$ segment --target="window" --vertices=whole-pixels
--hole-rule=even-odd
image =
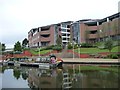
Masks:
[[[62,27],[66,28],[66,24],[62,24]]]
[[[95,31],[90,31],[90,34],[96,34],[97,32],[97,30],[93,30]]]
[[[62,36],[66,36],[66,34],[62,34]]]
[[[50,35],[51,34],[48,34],[44,35],[40,35],[43,37],[49,37]]]
[[[49,42],[41,42],[41,46],[48,46],[49,44]]]
[[[65,32],[66,32],[66,29],[60,29]]]

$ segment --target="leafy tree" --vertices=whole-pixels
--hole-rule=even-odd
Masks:
[[[57,45],[61,45],[62,43],[62,39],[60,35],[58,36],[56,41]]]
[[[2,44],[2,51],[5,51],[5,47],[6,48],[5,44]]]
[[[29,41],[28,41],[26,37],[22,42],[22,47],[26,47],[27,46]]]
[[[110,39],[106,41],[105,44],[105,48],[109,50],[110,53],[113,47],[113,43],[111,39]]]
[[[0,51],[2,51],[2,45],[0,41]]]
[[[14,47],[14,51],[22,51],[22,47],[20,42],[18,41],[19,42],[15,43]]]
[[[0,51],[5,51],[6,46],[4,45],[6,44],[0,43]]]
[[[72,44],[68,43],[68,49],[72,49],[73,48]]]
[[[15,69],[17,68],[13,69],[13,74],[16,79],[19,79],[21,74],[19,69]]]
[[[55,46],[51,49],[55,50],[60,51],[62,50],[62,46],[58,45],[56,46]]]
[[[22,77],[25,81],[28,77],[27,73],[22,73]]]

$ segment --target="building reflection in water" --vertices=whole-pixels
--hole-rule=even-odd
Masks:
[[[29,86],[32,88],[64,88],[62,89],[69,88],[111,88],[118,87],[118,74],[113,72],[103,71],[81,71],[80,69],[80,65],[76,66],[77,65],[72,65],[72,66],[65,68],[61,69],[57,69],[59,68],[49,70],[45,69],[31,69],[29,70],[29,74],[28,78]],[[79,69],[76,69],[77,68]]]
[[[103,71],[105,70],[96,71],[92,70],[92,71],[81,70],[82,66],[72,64],[74,65],[65,65],[64,68],[60,69],[59,68],[53,69],[46,69],[34,68],[28,67],[30,68],[24,67],[20,67],[16,68],[16,67],[13,68],[9,67],[10,68],[6,67],[8,69],[13,69],[13,76],[16,78],[22,77],[24,79],[22,80],[27,80],[28,84],[30,88],[40,88],[38,89],[47,88],[64,88],[62,89],[71,88],[118,88],[118,76],[119,76],[117,72]],[[5,70],[5,67],[2,69]],[[4,75],[4,70],[3,73]],[[16,80],[18,80],[17,78]]]
[[[58,71],[60,70],[56,69],[51,70],[43,69],[30,69],[29,72],[28,80],[30,88],[61,88],[62,84],[61,86],[62,79],[61,81],[56,79],[59,78],[57,76],[57,72],[62,73]]]
[[[72,86],[72,81],[70,77],[69,73],[62,69],[57,69],[59,68],[55,69],[50,69],[52,70],[44,69],[30,69],[29,72],[28,80],[30,88],[71,88]]]

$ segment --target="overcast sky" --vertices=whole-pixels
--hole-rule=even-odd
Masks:
[[[27,37],[28,31],[32,28],[34,28],[46,25],[53,24],[65,21],[74,21],[82,19],[101,19],[116,13],[118,12],[118,3],[120,0],[0,0],[0,42],[5,43],[7,47],[13,47],[15,42],[20,41]]]

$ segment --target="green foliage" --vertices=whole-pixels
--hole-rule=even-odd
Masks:
[[[18,41],[19,42],[15,43],[14,47],[14,51],[22,51],[22,47],[20,42]]]
[[[72,44],[68,43],[67,49],[68,47],[68,49],[72,49],[73,48]]]
[[[47,47],[43,50],[49,50],[53,48],[55,46],[53,45]]]
[[[81,47],[93,47],[93,45],[89,43],[83,43],[82,42]]]
[[[33,50],[31,49],[30,52],[35,55],[38,55],[39,53],[38,49],[37,51],[35,50]],[[49,50],[43,50],[41,51],[40,49],[40,54],[45,54],[49,52],[51,51]]]
[[[73,45],[69,43],[68,44],[68,49],[73,49]],[[74,44],[74,49],[78,48],[78,44]]]
[[[22,47],[26,47],[27,46],[29,41],[28,41],[26,37],[22,42]]]
[[[27,80],[28,76],[26,73],[22,73],[22,78],[25,80]]]
[[[111,54],[106,57],[113,59],[118,59],[120,57],[116,54]]]
[[[58,36],[56,41],[57,45],[62,45],[62,40],[61,36]]]
[[[16,79],[19,79],[21,74],[19,69],[14,68],[16,69],[13,70],[13,74]]]
[[[110,53],[113,47],[113,44],[112,39],[111,41],[110,39],[106,41],[105,44],[105,48],[109,50]]]
[[[77,49],[78,48],[78,44],[75,44],[74,47],[74,49]]]
[[[95,54],[97,53],[108,52],[108,50],[106,49],[93,48],[80,48],[80,53]],[[110,51],[114,53],[117,52],[118,52],[118,48],[120,48],[120,46],[115,46],[117,47],[112,47],[114,48]],[[78,49],[75,49],[75,52],[78,52]]]
[[[119,53],[117,54],[118,58],[120,58],[120,54]]]
[[[55,50],[60,51],[62,50],[62,47],[57,45],[58,46],[55,46],[51,49]]]
[[[0,51],[5,51],[6,46],[4,45],[6,44],[0,43]]]

